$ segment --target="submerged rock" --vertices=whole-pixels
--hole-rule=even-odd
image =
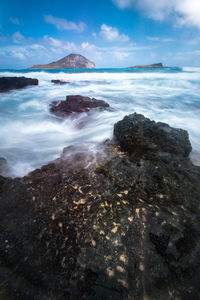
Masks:
[[[52,83],[63,85],[64,84],[68,84],[71,82],[68,82],[60,80],[51,80]]]
[[[30,78],[22,77],[0,77],[0,92],[6,92],[13,89],[20,89],[30,85],[38,85],[38,81],[39,80]]]
[[[182,133],[184,138],[180,145],[174,143],[173,148],[166,147],[171,160],[166,160],[166,155],[160,155],[160,151],[166,151],[165,144],[169,144],[170,136],[177,133],[176,129],[150,121],[142,116],[134,114],[126,118],[115,126],[116,139],[102,144],[93,152],[89,151],[90,147],[67,147],[60,158],[20,179],[6,179],[0,176],[0,233],[0,298],[5,299],[134,299],[167,299],[200,299],[199,279],[200,275],[200,220],[199,216],[200,210],[199,200],[200,190],[200,168],[193,166],[187,156],[189,147],[186,152],[182,149],[188,146],[187,135]],[[133,160],[132,153],[135,146],[135,139],[140,145],[153,144],[153,155],[148,155],[149,148],[141,152],[137,161]],[[161,126],[168,129],[165,136],[156,138]],[[127,129],[127,120],[137,124]],[[122,150],[125,144],[128,148],[127,153]],[[122,131],[127,139],[121,140]],[[150,136],[145,134],[151,132]]]
[[[71,96],[67,96],[65,101],[55,101],[50,104],[50,111],[55,114],[62,117],[67,116],[68,116],[73,113],[89,112],[90,110],[95,108],[100,109],[105,109],[109,107],[109,104],[102,100],[98,100],[94,98],[91,98],[78,95],[69,95]]]

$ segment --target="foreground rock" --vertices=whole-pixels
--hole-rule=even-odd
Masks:
[[[188,157],[190,144],[186,133],[169,127],[165,124],[154,123],[140,115],[135,114],[127,117],[115,126],[116,141],[107,141],[91,152],[91,146],[77,147],[69,147],[64,150],[61,158],[35,171],[21,179],[7,179],[0,177],[1,188],[0,193],[0,299],[137,299],[165,300],[190,299],[200,299],[199,279],[200,275],[200,218],[199,194],[200,168],[193,166]],[[180,143],[166,148],[170,140],[170,132]],[[135,146],[134,139],[138,141],[137,153],[141,152],[135,160]],[[147,139],[153,147],[144,148]],[[163,139],[157,134],[161,129],[164,133]],[[120,138],[124,129],[124,139]],[[130,131],[127,126],[128,121],[130,125]],[[147,136],[147,132],[151,133],[151,137]],[[158,143],[162,140],[162,146]]]
[[[30,85],[38,85],[38,81],[39,80],[30,78],[22,77],[0,77],[0,92],[6,92],[13,89],[20,89]]]
[[[73,113],[89,112],[92,109],[105,109],[109,107],[109,104],[102,100],[98,100],[94,98],[91,98],[78,95],[69,95],[71,96],[67,96],[65,101],[59,101],[53,102],[50,106],[50,111],[55,114],[63,117],[68,116]]]
[[[90,69],[95,68],[95,64],[83,56],[79,54],[71,54],[55,62],[49,63],[50,64],[35,65],[29,68],[30,69]]]
[[[151,158],[152,155],[157,156],[157,155],[171,159],[173,155],[177,155],[185,157],[189,157],[188,156],[192,149],[187,131],[180,129],[176,129],[171,127],[167,124],[159,122],[157,123],[148,119],[141,115],[135,113],[131,115],[127,116],[121,121],[115,124],[114,129],[114,133],[122,149],[122,150],[126,151],[133,157],[137,159],[146,158],[146,159]]]
[[[52,83],[63,85],[64,84],[68,84],[71,82],[68,82],[60,80],[51,80]]]

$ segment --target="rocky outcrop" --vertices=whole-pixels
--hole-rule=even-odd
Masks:
[[[30,69],[90,69],[95,68],[95,64],[83,56],[79,54],[71,54],[55,62],[49,63],[50,64],[35,65],[29,68]]]
[[[189,139],[187,131],[180,129],[176,129],[171,127],[167,124],[159,122],[157,123],[148,119],[141,115],[134,113],[134,114],[127,116],[121,121],[115,124],[114,129],[114,133],[122,149],[122,150],[126,151],[134,157],[138,159],[145,158],[147,159],[153,155],[158,155],[167,157],[171,158],[171,156],[176,155],[185,157],[189,157],[188,156],[192,149]]]
[[[30,78],[22,77],[0,77],[0,92],[6,92],[13,89],[20,89],[30,85],[38,85],[38,81],[39,80]]]
[[[138,300],[145,299],[188,300],[200,298],[199,280],[200,276],[200,208],[199,204],[200,186],[200,168],[193,166],[188,157],[190,145],[186,132],[172,128],[165,124],[154,123],[140,115],[135,114],[127,117],[115,126],[115,140],[105,142],[90,153],[90,145],[67,147],[60,158],[20,179],[7,179],[0,177],[1,186],[0,191],[0,299],[134,299]],[[180,142],[169,147],[170,134]],[[136,161],[134,154],[135,141],[139,143],[137,153],[141,153]],[[154,146],[149,149],[147,142]]]
[[[138,65],[130,67],[131,68],[164,68],[163,64],[161,63],[154,63],[156,64],[144,65]]]
[[[102,100],[98,100],[94,98],[91,98],[78,95],[69,95],[71,96],[67,96],[65,101],[55,101],[50,104],[50,112],[63,117],[68,116],[73,113],[77,113],[88,112],[92,109],[105,109],[109,107],[109,104]]]
[[[68,82],[60,80],[51,80],[52,83],[63,85],[64,84],[68,84],[71,82]]]

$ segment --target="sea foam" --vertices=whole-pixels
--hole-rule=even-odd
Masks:
[[[200,120],[199,116],[200,108],[200,68],[185,68],[181,70],[177,69],[155,70],[140,70],[120,69],[80,71],[34,71],[30,70],[0,71],[0,76],[24,76],[39,79],[39,86],[35,86],[0,94],[0,123],[1,127],[0,136],[0,157],[6,158],[10,166],[9,176],[22,176],[34,169],[60,156],[64,147],[78,143],[93,142],[97,143],[112,137],[114,123],[121,119],[126,115],[135,112],[141,113],[154,120],[167,123],[171,126],[188,130],[193,149],[191,156],[195,164],[200,165]],[[49,112],[49,104],[55,100],[64,100],[66,95],[78,94],[104,100],[109,103],[112,109],[107,111],[95,112],[91,114],[81,114],[76,118],[69,118],[63,119],[56,117]],[[66,85],[58,85],[51,83],[52,78],[71,82]]]

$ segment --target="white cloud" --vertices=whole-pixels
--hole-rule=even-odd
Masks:
[[[117,28],[109,26],[105,24],[102,24],[101,27],[100,35],[105,39],[111,42],[113,41],[117,41],[126,42],[130,40],[130,39],[127,35],[123,34],[120,34]]]
[[[96,38],[97,35],[95,31],[94,33],[93,31],[92,36]]]
[[[141,10],[150,18],[161,21],[173,19],[176,25],[181,26],[186,25],[191,26],[195,26],[200,28],[200,0],[161,0],[157,1],[153,0],[112,0],[115,5],[122,9],[127,9],[125,8],[133,9],[137,9]]]
[[[25,41],[25,39],[23,35],[18,31],[19,32],[14,32],[16,33],[12,34],[12,38],[13,42],[19,44],[17,43],[21,43]]]
[[[44,35],[42,43],[43,41],[45,44],[49,44],[52,47],[56,48],[58,50],[59,48],[63,50],[72,51],[76,51],[77,49],[76,45],[74,44],[76,43],[66,41],[53,38],[51,37],[45,36]]]
[[[19,19],[17,18],[13,18],[11,17],[9,18],[10,22],[11,22],[17,25],[20,25]]]
[[[176,40],[171,38],[167,38],[153,37],[147,37],[147,39],[151,41],[166,42],[175,42]]]
[[[77,23],[70,21],[67,20],[63,18],[58,18],[51,15],[45,15],[44,18],[46,23],[49,23],[55,26],[59,30],[73,30],[79,32],[83,32],[87,26],[86,25],[85,23],[81,22]]]
[[[96,49],[96,46],[92,44],[89,44],[88,42],[84,42],[81,44],[81,48],[87,50],[91,50],[89,51],[94,50]]]
[[[115,52],[112,52],[109,54],[115,57],[115,59],[122,61],[128,58],[131,54],[126,52],[113,51]]]

